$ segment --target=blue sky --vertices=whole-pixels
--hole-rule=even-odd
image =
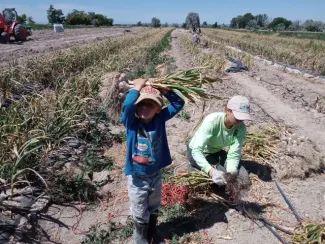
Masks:
[[[254,15],[260,13],[266,13],[271,18],[282,16],[292,20],[301,20],[312,19],[325,21],[325,0],[269,0],[265,1],[261,0],[195,0],[189,0],[185,1],[175,0],[152,1],[146,0],[141,1],[129,0],[64,0],[60,1],[48,0],[0,0],[0,10],[6,7],[15,7],[19,14],[25,13],[29,16],[33,16],[34,20],[39,23],[47,23],[46,11],[51,3],[57,8],[61,8],[65,14],[74,9],[83,10],[87,12],[93,12],[100,13],[113,18],[115,24],[120,23],[122,24],[135,23],[139,21],[146,22],[150,22],[152,17],[156,17],[160,19],[162,23],[180,23],[184,22],[188,12],[198,12],[200,16],[201,22],[206,21],[211,24],[215,22],[229,24],[232,17],[250,12]]]

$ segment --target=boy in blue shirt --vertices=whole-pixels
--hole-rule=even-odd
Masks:
[[[134,82],[134,88],[130,90],[124,102],[122,112],[122,122],[126,128],[127,132],[127,148],[126,163],[124,172],[128,177],[128,191],[131,207],[130,207],[135,227],[134,234],[134,239],[136,244],[146,244],[151,243],[155,233],[156,228],[158,211],[161,201],[161,192],[162,186],[161,169],[171,164],[172,162],[167,140],[165,123],[179,112],[184,107],[184,100],[177,95],[176,93],[162,89],[158,90],[150,86],[145,86],[146,80],[137,78]],[[170,104],[164,108],[162,94],[166,97]]]

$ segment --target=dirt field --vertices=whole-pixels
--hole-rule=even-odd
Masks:
[[[247,200],[262,203],[272,202],[280,205],[271,217],[277,223],[293,228],[297,225],[297,221],[292,214],[288,212],[288,208],[277,189],[273,180],[278,180],[285,192],[304,220],[325,220],[325,173],[304,174],[304,167],[309,164],[324,162],[325,142],[325,117],[323,95],[325,91],[324,81],[311,81],[306,78],[286,73],[273,66],[269,66],[256,62],[249,72],[227,74],[227,79],[221,83],[215,84],[211,92],[221,96],[221,100],[212,99],[207,105],[207,113],[223,111],[225,104],[230,97],[237,94],[243,95],[250,98],[254,121],[247,123],[248,127],[262,127],[268,124],[281,123],[289,127],[292,132],[291,136],[294,141],[303,136],[310,138],[301,143],[304,155],[291,158],[287,156],[279,159],[284,168],[279,168],[275,175],[267,175],[273,179],[264,180],[263,175],[255,174],[259,176],[254,185],[255,189],[247,196]],[[41,243],[60,243],[79,244],[90,227],[98,223],[106,223],[111,220],[123,223],[129,214],[129,206],[126,188],[126,178],[120,169],[112,174],[113,183],[107,184],[106,191],[111,193],[113,197],[107,202],[102,202],[96,206],[86,206],[77,204],[73,206],[62,206],[52,205],[42,219],[40,224],[46,234]],[[254,224],[252,219],[246,218],[235,209],[225,211],[218,205],[213,205],[208,212],[202,213],[200,220],[195,225],[185,228],[177,227],[175,231],[185,234],[192,232],[201,232],[208,236],[212,243],[244,244],[248,243],[257,244],[261,243],[272,244],[279,242],[263,224]],[[188,103],[184,109],[191,117],[185,120],[182,116],[177,116],[168,123],[167,128],[169,145],[174,159],[173,166],[178,165],[187,161],[186,152],[185,138],[196,124],[201,115],[201,104],[197,107]],[[184,30],[177,29],[172,32],[172,49],[167,53],[174,58],[177,69],[186,69],[197,65],[193,58],[182,46],[180,42],[180,37],[189,33]],[[52,33],[53,39],[47,41],[48,46],[39,48],[40,52],[45,52],[51,48],[63,48],[60,40],[64,40],[64,48],[68,48],[76,43],[83,44],[84,38],[88,36],[87,43],[103,37],[100,30],[93,30],[97,37],[89,37],[86,30],[81,30],[74,36],[65,37],[70,31],[66,31],[60,38]],[[37,50],[36,42],[42,43],[43,34],[34,35],[35,40],[26,43],[26,49],[19,49],[18,53],[31,50]],[[114,29],[106,37],[123,34],[123,29]],[[296,167],[302,175],[296,175],[290,174],[291,167]],[[115,126],[114,131],[124,131],[123,126]],[[121,161],[119,166],[123,168],[123,155],[119,155]],[[160,228],[166,230],[166,225],[161,223]],[[214,52],[209,47],[204,52]],[[132,33],[144,29],[132,29]],[[121,149],[117,149],[120,154],[124,154]],[[295,150],[300,149],[295,143]],[[285,179],[286,173],[291,176]],[[34,46],[27,48],[30,43]]]
[[[24,60],[31,57],[36,55],[53,51],[65,49],[76,46],[99,41],[112,37],[124,35],[130,35],[135,34],[141,32],[145,30],[145,28],[139,27],[140,28],[134,27],[136,28],[130,28],[131,32],[123,33],[127,28],[97,28],[75,29],[68,29],[61,33],[56,33],[51,30],[34,31],[33,34],[28,41],[21,43],[13,42],[9,44],[0,44],[0,66],[5,65],[9,62],[11,62],[15,59]]]

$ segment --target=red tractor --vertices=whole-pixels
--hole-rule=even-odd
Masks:
[[[11,37],[14,37],[16,41],[26,41],[28,35],[28,31],[26,31],[25,27],[18,21],[17,20],[17,16],[18,16],[16,11],[15,8],[5,8],[2,14],[0,12],[0,43],[7,43],[9,42]]]

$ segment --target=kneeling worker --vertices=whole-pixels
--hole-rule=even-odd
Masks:
[[[228,102],[224,112],[218,112],[207,115],[188,145],[188,150],[187,155],[191,165],[196,168],[202,170],[209,175],[216,184],[221,185],[226,185],[225,173],[238,174],[248,180],[248,173],[242,166],[239,171],[239,164],[241,157],[242,146],[246,133],[246,126],[244,123],[245,120],[251,120],[250,111],[250,104],[248,98],[241,96],[233,96]],[[228,154],[223,149],[229,146]],[[211,165],[217,165],[216,169]]]

